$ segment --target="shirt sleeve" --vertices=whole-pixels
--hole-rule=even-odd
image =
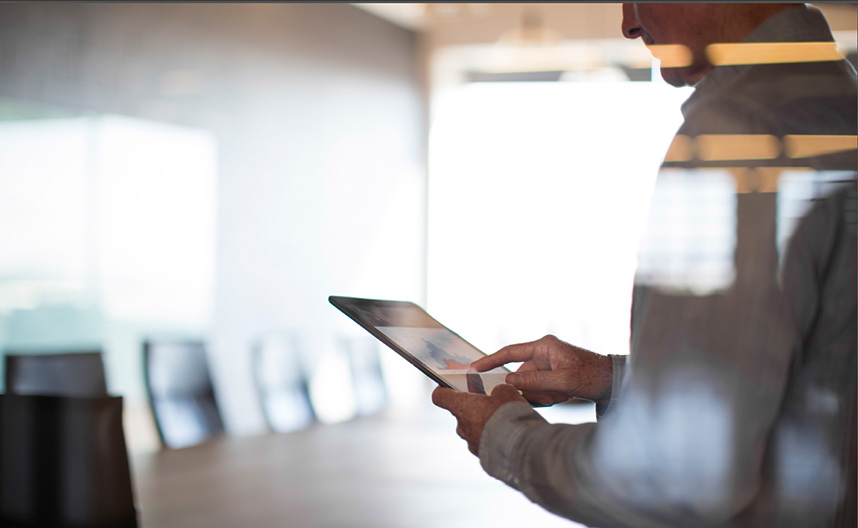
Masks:
[[[622,398],[622,385],[626,370],[625,370],[627,355],[608,355],[612,363],[612,380],[611,391],[605,399],[596,402],[596,411],[597,419],[600,420],[612,410]]]
[[[658,317],[645,326],[633,373],[620,358],[612,358],[620,367],[614,374],[612,388],[616,387],[597,424],[549,424],[525,403],[513,402],[500,407],[488,421],[481,437],[479,455],[483,470],[526,495],[531,500],[553,513],[593,526],[720,526],[728,523],[753,501],[761,486],[761,468],[767,439],[780,405],[789,369],[794,334],[784,327],[784,315],[775,292],[761,285],[759,290],[745,288],[730,294],[710,298],[654,296],[649,307]]]
[[[587,492],[574,468],[572,452],[578,450],[594,424],[590,423],[576,425],[550,424],[527,404],[520,402],[512,402],[504,405],[495,412],[487,423],[480,441],[479,456],[482,467],[487,473],[526,495],[530,500],[559,515],[580,521],[593,520],[586,507],[582,509],[574,500],[575,496]]]
[[[610,483],[604,483],[591,463],[593,458],[592,437],[598,426],[593,423],[575,424],[550,424],[527,404],[520,402],[510,402],[499,408],[487,423],[480,441],[479,455],[481,464],[486,472],[522,493],[535,503],[555,514],[592,526],[670,526],[670,523],[660,523],[652,511],[643,511],[635,508],[634,501],[625,501],[610,491]]]

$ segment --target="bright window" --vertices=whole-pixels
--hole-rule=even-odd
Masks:
[[[678,108],[691,92],[656,82],[610,82],[510,83],[470,83],[440,98],[430,137],[429,229],[428,238],[428,306],[436,316],[487,353],[507,344],[535,339],[547,333],[602,353],[628,352],[630,302],[637,248],[658,166],[682,118]]]

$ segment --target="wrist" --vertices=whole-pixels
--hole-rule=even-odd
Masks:
[[[591,400],[598,404],[602,404],[610,400],[612,394],[613,378],[613,362],[609,356],[605,355],[599,355],[597,359],[598,363],[598,370],[599,374],[598,378],[601,390],[598,392],[600,393]]]

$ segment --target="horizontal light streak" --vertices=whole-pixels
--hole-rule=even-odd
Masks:
[[[707,57],[714,66],[732,65],[763,64],[813,62],[842,60],[843,56],[838,51],[836,43],[832,42],[771,42],[769,43],[721,43],[709,45],[706,50]]]
[[[779,158],[782,154],[787,158],[798,159],[850,151],[858,149],[858,137],[854,135],[788,135],[781,139],[773,135],[729,134],[707,134],[694,137],[678,134],[672,142],[665,157],[665,162],[686,162],[696,158],[702,161],[770,160]]]
[[[706,161],[769,159],[776,159],[781,153],[780,142],[777,137],[769,135],[736,135],[701,135],[696,138],[697,155],[699,159]]]
[[[835,42],[771,42],[767,43],[718,43],[707,46],[706,55],[710,63],[715,66],[738,65],[838,61],[844,58]],[[692,53],[686,46],[679,44],[648,45],[653,56],[660,61],[662,67],[674,68],[689,66],[692,62]]]
[[[787,135],[784,139],[784,146],[786,155],[791,158],[804,158],[829,154],[839,152],[858,149],[858,136],[852,135]]]
[[[684,135],[676,135],[672,141],[665,156],[665,161],[670,162],[690,161],[694,158],[695,152],[694,138]]]
[[[684,67],[690,65],[692,61],[692,55],[688,47],[680,44],[665,44],[661,45],[650,45],[648,47],[654,57],[660,61],[660,67]]]

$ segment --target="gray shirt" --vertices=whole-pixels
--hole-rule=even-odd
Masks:
[[[525,403],[506,403],[488,420],[481,439],[479,457],[485,470],[552,512],[593,526],[827,526],[854,523],[856,323],[856,189],[854,180],[816,202],[794,231],[786,258],[780,259],[774,242],[776,193],[740,192],[736,197],[735,273],[727,286],[702,294],[660,281],[637,280],[632,319],[632,352],[629,359],[613,356],[614,376],[611,399],[598,405],[599,424],[549,424]],[[693,139],[703,134],[768,134],[782,141],[794,134],[856,135],[856,89],[854,69],[842,62],[717,67],[700,82],[683,109],[686,121],[678,133]],[[667,160],[662,169],[685,171],[682,177],[695,178],[695,169],[725,170],[739,178],[748,169],[803,166],[818,171],[855,171],[855,150],[797,158],[782,155],[774,159],[711,163],[701,159]],[[833,40],[826,23],[818,11],[795,5],[768,20],[746,39],[751,42]]]

